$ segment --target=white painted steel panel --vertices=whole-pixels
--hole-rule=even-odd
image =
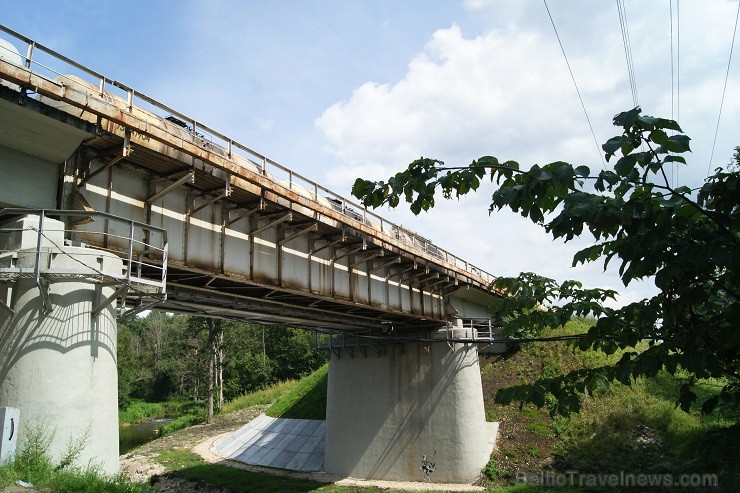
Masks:
[[[19,152],[9,148],[0,146],[0,204],[17,207],[38,208],[55,208],[59,175],[59,165],[51,163],[40,158]]]

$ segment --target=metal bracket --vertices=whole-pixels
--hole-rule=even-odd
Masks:
[[[439,278],[439,273],[435,273],[430,276],[425,278],[423,277],[418,280],[417,281],[410,284],[410,287],[414,287],[418,286],[423,283],[432,279]]]
[[[430,292],[431,292],[431,288],[438,285],[449,282],[450,279],[446,277],[442,279],[427,286],[426,285],[426,290]]]
[[[159,192],[156,193],[150,197],[145,201],[148,203],[152,203],[189,181],[191,183],[195,183],[195,172],[191,171],[176,181]]]
[[[331,260],[334,262],[349,256],[358,252],[366,250],[367,246],[365,241],[363,240],[362,244],[361,246],[354,249],[351,249],[347,251],[347,252],[343,254],[338,256],[333,256],[335,257]]]
[[[9,313],[11,317],[15,316],[16,312],[7,304],[2,300],[0,300],[0,309],[1,309]]]
[[[399,255],[398,257],[394,259],[389,261],[375,266],[368,270],[368,274],[371,274],[376,271],[390,266],[397,263],[401,263],[401,258]]]
[[[210,205],[224,198],[231,196],[232,191],[228,180],[226,183],[225,190],[214,198],[209,199],[207,201],[191,211],[191,215],[192,215]]]
[[[397,274],[399,277],[399,281],[397,282],[401,283],[405,274],[406,274],[417,269],[419,267],[418,266],[415,261],[412,267],[410,267],[399,272],[395,274],[390,274],[389,279],[396,276]]]
[[[192,165],[186,165],[167,172],[163,174],[157,178],[152,178],[149,182],[150,185],[154,186],[158,185],[162,183],[168,183],[172,181],[173,177],[180,175],[183,173],[189,172],[193,170]]]
[[[458,281],[455,277],[454,279],[447,279],[445,280],[449,283],[444,285],[443,285],[435,291],[441,294],[445,290],[458,285]]]
[[[129,286],[124,284],[117,289],[113,294],[101,302],[94,308],[91,311],[92,317],[97,317],[103,310],[120,296],[127,292]]]
[[[125,312],[121,314],[118,318],[118,320],[124,320],[132,316],[152,308],[161,303],[165,299],[158,299],[149,303],[141,305]]]
[[[104,164],[99,168],[95,171],[89,174],[84,177],[78,182],[77,187],[81,187],[90,180],[101,173],[105,171],[116,164],[123,159],[129,155],[122,153],[122,154],[113,158]]]
[[[45,310],[47,314],[52,312],[54,307],[50,300],[49,291],[50,284],[48,280],[44,277],[40,277],[38,283],[39,290],[43,301],[43,305]]]
[[[230,215],[226,225],[229,226],[242,219],[246,218],[255,213],[260,211],[265,210],[265,204],[263,199],[261,198],[258,203],[257,207],[245,211],[240,214],[234,219],[230,219]],[[239,209],[234,209],[237,210]]]
[[[278,245],[282,246],[289,241],[303,235],[313,232],[318,231],[318,223],[314,223],[309,226],[293,234],[286,237],[278,242]]]
[[[384,255],[384,251],[381,249],[373,252],[369,252],[369,255],[364,258],[357,261],[349,265],[349,268],[352,269],[356,267],[358,265],[374,258],[381,257],[385,256]]]
[[[252,236],[254,236],[265,230],[284,222],[291,221],[292,219],[292,212],[288,212],[271,222],[248,233]]]
[[[343,243],[347,240],[347,238],[343,233],[339,238],[335,240],[330,242],[323,246],[317,249],[312,249],[314,250],[310,251],[310,255],[314,255],[319,252],[327,248],[329,248],[333,247],[338,244]]]

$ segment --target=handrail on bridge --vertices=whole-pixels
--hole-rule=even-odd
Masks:
[[[0,208],[0,224],[6,218],[16,216],[38,215],[38,226],[20,229],[0,227],[0,232],[10,233],[31,230],[37,233],[35,260],[32,273],[28,268],[11,266],[0,268],[0,277],[5,278],[12,277],[33,278],[41,291],[46,292],[46,276],[63,277],[75,276],[90,277],[101,277],[132,291],[130,297],[162,299],[166,291],[168,244],[167,233],[165,229],[102,212],[71,210],[16,208]],[[60,233],[64,235],[65,243],[69,241],[84,246],[89,246],[83,240],[90,243],[93,248],[108,251],[122,257],[124,269],[121,273],[105,272],[85,265],[81,268],[45,271],[42,265],[42,250],[45,242],[60,250],[65,246],[54,242],[49,233]],[[45,219],[52,217],[67,217],[85,221],[98,218],[104,220],[103,230],[64,227],[51,229],[45,225]],[[123,225],[127,232],[126,236],[115,233],[112,225]],[[124,296],[125,305],[125,294],[123,289],[115,293]],[[0,257],[11,252],[0,251]],[[51,312],[51,307],[47,303],[47,310]],[[136,238],[139,234],[143,235],[143,239]]]
[[[137,101],[144,102],[147,106],[137,105],[147,110],[154,109],[169,116],[154,115],[163,120],[174,117],[171,121],[176,120],[186,128],[192,142],[200,146],[215,146],[231,159],[234,148],[241,150],[256,161],[261,173],[267,176],[276,170],[286,177],[290,188],[296,186],[305,188],[313,194],[313,199],[319,201],[319,194],[324,195],[337,205],[336,209],[361,221],[370,225],[372,220],[377,220],[381,231],[386,232],[402,242],[421,249],[426,253],[481,277],[489,283],[494,280],[495,276],[440,248],[427,239],[410,230],[393,223],[370,211],[366,207],[351,201],[304,176],[192,118],[158,101],[135,90],[126,84],[107,77],[1,24],[1,31],[27,44],[26,54],[23,58],[25,67],[33,72],[33,65],[57,77],[66,78],[63,73],[47,66],[34,58],[34,52],[39,51],[48,55],[54,60],[63,62],[96,80],[100,96],[104,94],[107,88],[115,88],[124,92],[128,112],[132,111]],[[68,83],[77,84],[74,80],[68,79]],[[361,213],[356,212],[353,208],[357,208]],[[37,71],[38,75],[45,76]]]

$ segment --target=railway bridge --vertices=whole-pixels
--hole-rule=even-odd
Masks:
[[[498,295],[487,288],[494,277],[408,229],[392,223],[273,160],[134,89],[86,67],[6,27],[0,28],[0,130],[0,405],[21,409],[22,432],[35,422],[50,422],[56,429],[52,452],[59,455],[70,439],[87,439],[81,461],[97,463],[106,473],[118,470],[116,344],[116,321],[150,309],[307,328],[329,335],[330,367],[324,470],[335,474],[378,479],[419,479],[421,458],[437,452],[436,481],[451,482],[472,480],[487,461],[493,439],[486,430],[478,362],[477,345],[496,342],[495,327],[485,307]]]

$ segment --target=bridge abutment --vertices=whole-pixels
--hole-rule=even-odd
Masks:
[[[74,465],[81,466],[92,465],[109,474],[118,472],[118,418],[117,414],[116,317],[114,305],[109,300],[115,289],[103,274],[122,275],[123,261],[113,254],[89,248],[65,246],[62,222],[47,218],[39,241],[37,216],[27,216],[3,225],[0,234],[0,266],[5,268],[4,278],[0,279],[0,405],[20,408],[20,422],[19,449],[27,443],[29,430],[41,430],[51,437],[49,453],[56,463],[75,446],[82,447]],[[38,265],[42,274],[34,275]]]
[[[367,351],[367,355],[355,351],[352,358],[348,350],[330,353],[324,470],[333,474],[368,479],[422,481],[426,478],[421,466],[423,458],[435,464],[434,471],[429,474],[430,481],[446,483],[464,483],[476,479],[489,459],[495,438],[492,424],[486,423],[477,348],[472,344],[438,342],[398,344],[383,346],[380,352]]]

